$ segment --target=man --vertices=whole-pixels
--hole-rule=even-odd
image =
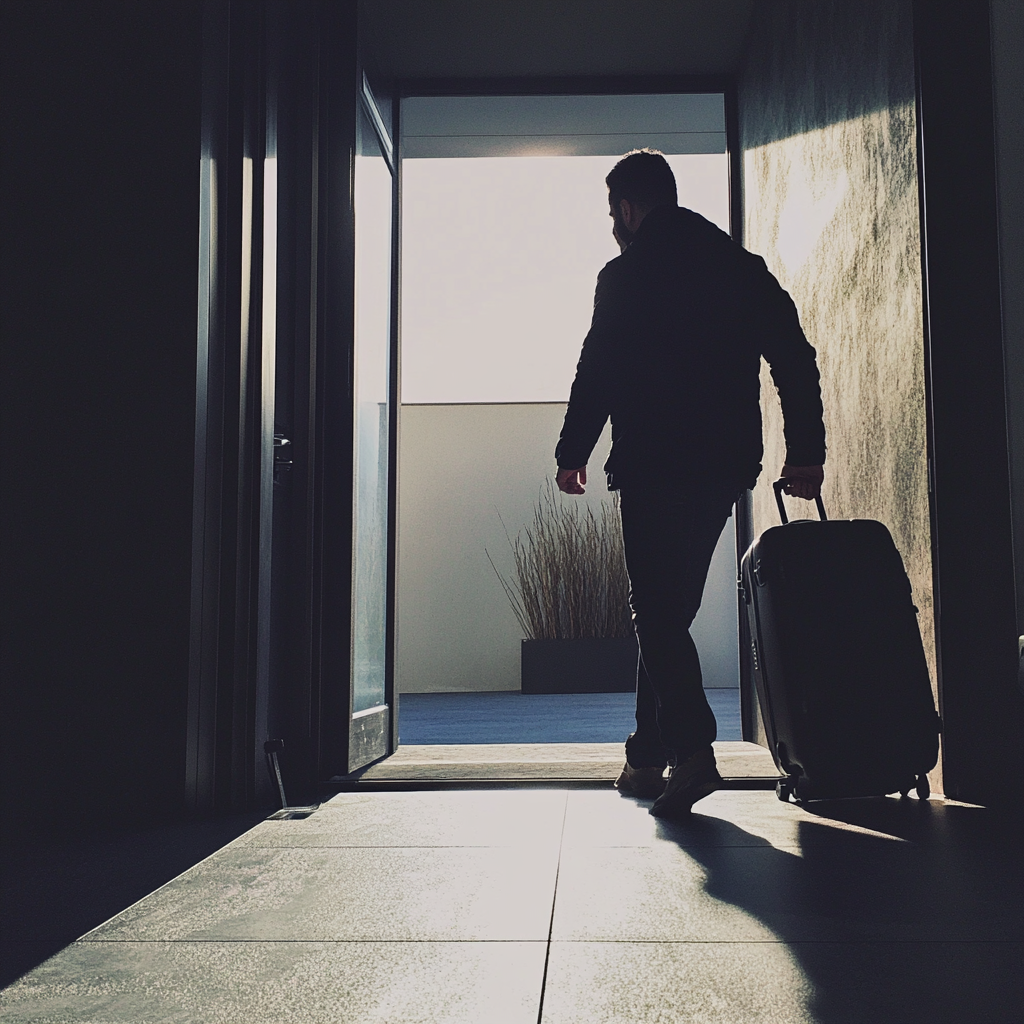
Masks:
[[[803,334],[794,304],[763,263],[698,214],[677,205],[676,181],[662,154],[644,149],[627,154],[606,177],[614,233],[622,254],[607,264],[598,276],[592,325],[583,345],[556,454],[558,487],[567,494],[584,494],[587,462],[609,415],[612,421],[612,450],[605,466],[610,490],[619,490],[631,609],[639,646],[635,732],[626,740],[626,763],[616,785],[623,794],[655,799],[650,813],[662,817],[680,817],[720,783],[712,746],[718,727],[704,694],[698,654],[688,631],[698,609],[713,551],[738,495],[757,481],[763,452],[759,398],[760,358],[767,359],[782,401],[787,457],[782,472],[788,494],[810,499],[820,494],[825,448],[819,380],[814,351]]]

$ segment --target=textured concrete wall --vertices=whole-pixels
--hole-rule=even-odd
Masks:
[[[934,681],[934,626],[927,462],[923,325],[911,4],[905,0],[777,0],[756,6],[740,96],[746,247],[762,255],[798,305],[805,331],[819,354],[828,442],[824,502],[831,517],[875,518],[887,524],[905,560],[920,611],[920,622]],[[756,533],[778,522],[770,485],[784,461],[781,408],[766,367],[762,379],[766,453],[765,470],[753,497]]]

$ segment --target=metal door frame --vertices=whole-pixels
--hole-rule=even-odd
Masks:
[[[397,712],[394,699],[395,651],[395,590],[397,545],[397,517],[393,506],[397,497],[397,397],[399,393],[397,310],[400,306],[397,273],[400,264],[398,248],[400,238],[396,221],[398,209],[398,160],[397,145],[388,130],[366,72],[360,68],[360,84],[357,105],[370,122],[392,178],[390,304],[389,312],[388,451],[388,494],[385,593],[385,683],[384,704],[360,711],[354,711],[355,603],[354,599],[355,571],[351,571],[350,626],[349,720],[346,768],[348,774],[392,753],[397,745]],[[355,540],[355,482],[353,476],[353,559]],[[354,432],[356,411],[353,374],[352,414]],[[353,167],[353,205],[355,200]]]

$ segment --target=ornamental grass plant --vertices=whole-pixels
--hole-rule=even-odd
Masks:
[[[533,521],[514,538],[508,535],[514,561],[514,571],[506,577],[497,569],[489,552],[485,551],[527,639],[577,639],[633,636],[628,599],[629,586],[624,559],[618,496],[595,511],[583,502],[564,500],[549,480],[535,507]]]

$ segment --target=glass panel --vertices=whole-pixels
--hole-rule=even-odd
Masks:
[[[389,421],[390,333],[392,238],[392,175],[365,111],[360,110],[355,171],[355,414],[353,628],[353,710],[358,712],[384,703],[385,692]]]

